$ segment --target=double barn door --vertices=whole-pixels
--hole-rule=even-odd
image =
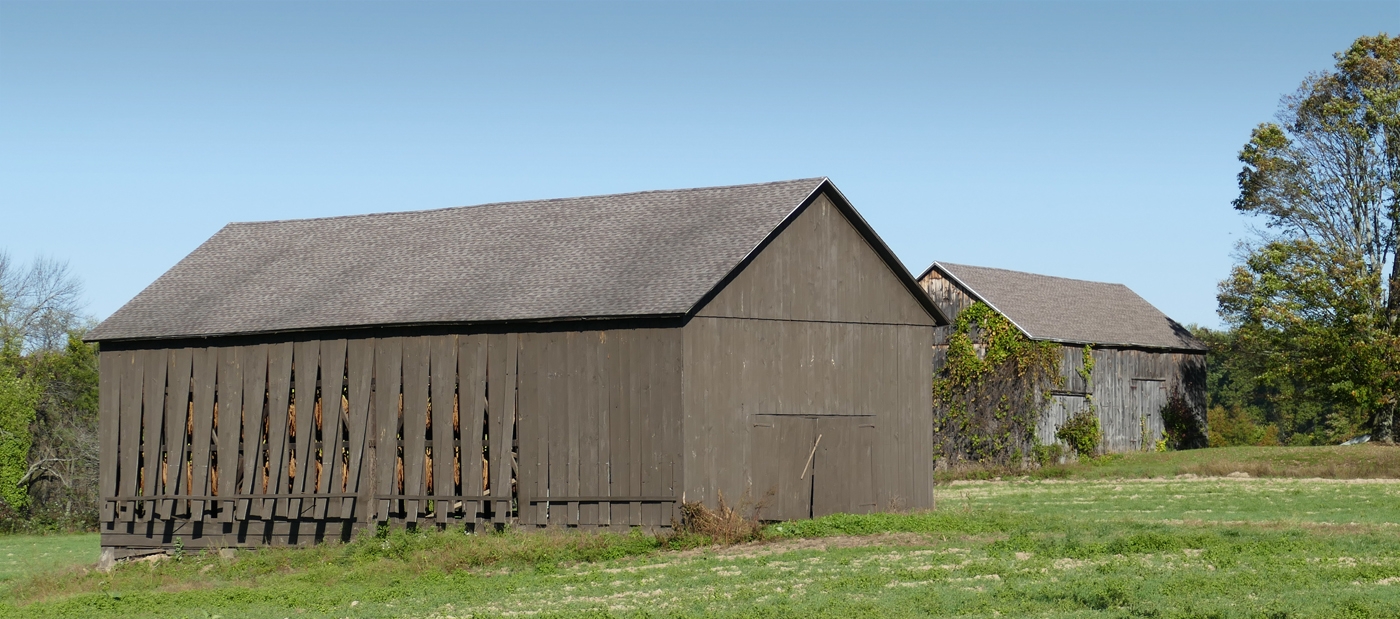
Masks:
[[[875,511],[873,468],[873,452],[875,425],[873,416],[818,416],[755,415],[751,430],[751,452],[753,495],[761,507],[760,518],[767,520],[785,520],[818,517],[834,513],[869,513]]]

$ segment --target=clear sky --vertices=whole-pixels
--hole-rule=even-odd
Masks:
[[[243,2],[127,3],[0,2],[0,246],[22,261],[40,255],[66,260],[87,285],[88,312],[103,319],[228,222],[435,208],[491,202],[830,176],[916,275],[935,259],[1126,284],[1179,321],[1216,325],[1214,292],[1248,223],[1232,210],[1238,150],[1257,123],[1271,119],[1281,97],[1360,35],[1400,32],[1400,1],[1368,3],[1194,2],[626,3]]]

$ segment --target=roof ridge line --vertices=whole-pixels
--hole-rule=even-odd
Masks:
[[[230,222],[225,225],[248,226],[287,223],[404,215],[411,215],[488,207],[573,201],[600,198],[608,198],[654,194],[761,187],[806,181],[815,181],[819,184],[829,178],[823,176],[754,183],[685,188],[637,191],[527,200],[517,200],[404,211],[388,211],[319,217]]]
[[[938,261],[934,263],[970,268],[1000,271],[1046,278],[1078,282],[1096,284],[1117,286],[1128,288],[1126,285],[1120,282],[1110,282],[1067,277],[1012,269],[957,263],[950,263]]]

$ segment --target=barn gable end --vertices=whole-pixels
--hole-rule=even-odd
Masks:
[[[805,320],[934,326],[937,322],[919,290],[906,287],[907,272],[900,264],[891,265],[860,232],[845,211],[823,191],[711,298],[695,312],[696,316],[782,320]]]
[[[685,326],[685,489],[688,499],[714,502],[721,492],[732,500],[744,495],[765,507],[764,518],[781,519],[894,508],[932,506],[931,469],[917,463],[929,461],[931,412],[928,386],[933,368],[927,352],[940,317],[900,264],[891,259],[881,243],[835,192],[821,194],[774,236]]]

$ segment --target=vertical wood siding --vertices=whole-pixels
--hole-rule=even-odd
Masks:
[[[1094,348],[1091,353],[1094,363],[1091,380],[1086,384],[1079,372],[1083,367],[1083,347],[1066,345],[1062,349],[1062,370],[1065,386],[1052,394],[1052,399],[1037,428],[1037,436],[1044,445],[1056,442],[1055,432],[1071,416],[1092,404],[1096,410],[1103,435],[1102,449],[1109,452],[1121,452],[1151,449],[1163,436],[1164,427],[1161,411],[1173,393],[1182,394],[1205,428],[1205,362],[1203,354],[1114,348]]]
[[[777,520],[806,516],[810,510],[852,512],[932,507],[932,415],[930,395],[932,327],[914,326],[696,318],[685,329],[685,490],[687,499],[716,503],[721,492],[732,505],[744,499],[766,506],[762,517]],[[815,489],[793,485],[809,456],[814,462],[805,479],[816,473]]]
[[[170,546],[178,536],[186,546],[287,544],[346,538],[352,530],[376,521],[493,524],[515,520],[527,526],[668,526],[675,514],[679,461],[681,332],[677,328],[553,333],[452,335],[350,340],[313,340],[263,345],[102,352],[100,363],[103,436],[100,475],[103,545],[130,548]]]

